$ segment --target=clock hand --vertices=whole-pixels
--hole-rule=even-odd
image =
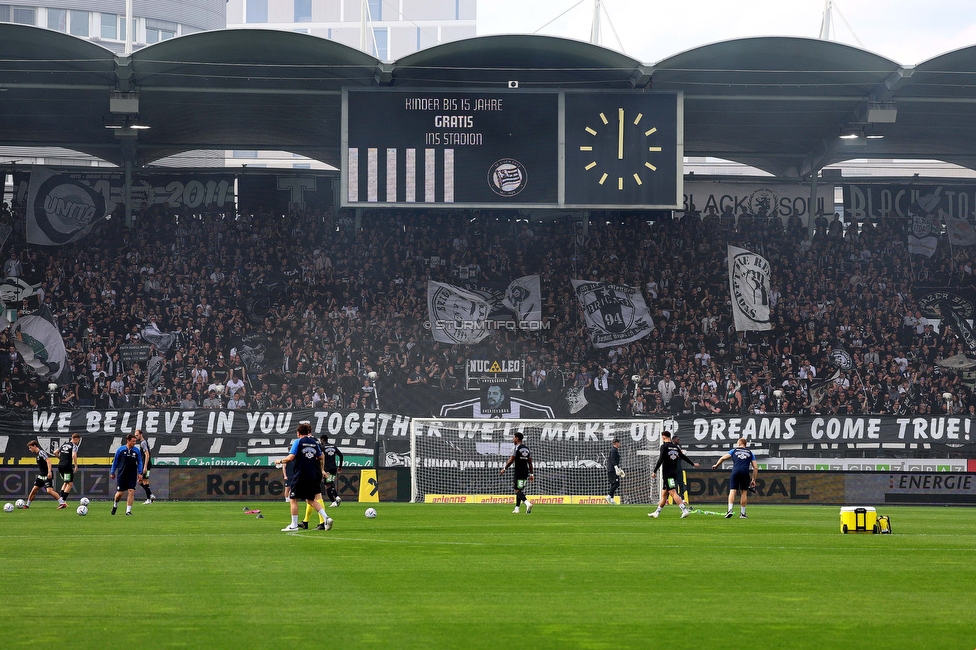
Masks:
[[[624,108],[618,108],[618,160],[623,160],[624,156]]]

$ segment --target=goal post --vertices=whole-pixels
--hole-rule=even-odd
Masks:
[[[411,502],[496,503],[514,503],[513,477],[510,470],[502,477],[499,472],[513,453],[513,435],[520,431],[532,454],[535,475],[526,490],[529,501],[545,503],[604,503],[608,490],[607,461],[614,437],[620,441],[620,465],[626,475],[617,491],[617,503],[649,503],[657,501],[660,494],[658,482],[651,479],[653,466],[657,459],[664,422],[660,419],[609,420],[434,419],[414,418],[410,424]]]

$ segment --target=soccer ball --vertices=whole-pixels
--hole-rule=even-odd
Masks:
[[[84,505],[79,505],[76,511],[78,515],[82,516],[86,516],[88,513],[88,508]]]
[[[90,504],[90,500],[87,498],[81,498],[79,502],[81,506],[86,506],[86,507]]]
[[[20,509],[24,508],[26,504],[24,500],[22,499],[18,499],[15,503],[15,508]]]
[[[373,508],[368,508],[365,512],[365,517],[369,519],[371,519],[376,518],[377,514],[376,510]]]
[[[9,513],[14,511],[14,505],[15,504],[7,502],[3,507],[4,512]]]

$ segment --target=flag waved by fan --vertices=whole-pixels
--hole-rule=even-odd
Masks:
[[[39,376],[62,385],[70,383],[73,379],[71,370],[68,366],[66,348],[49,308],[45,306],[36,312],[19,319],[12,326],[13,341],[16,348],[23,358],[25,363]]]

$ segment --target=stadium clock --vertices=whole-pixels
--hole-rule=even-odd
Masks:
[[[677,135],[676,96],[672,94],[628,94],[618,93],[578,95],[566,92],[566,204],[640,205],[657,206],[674,205],[678,196],[676,167],[679,153]]]

